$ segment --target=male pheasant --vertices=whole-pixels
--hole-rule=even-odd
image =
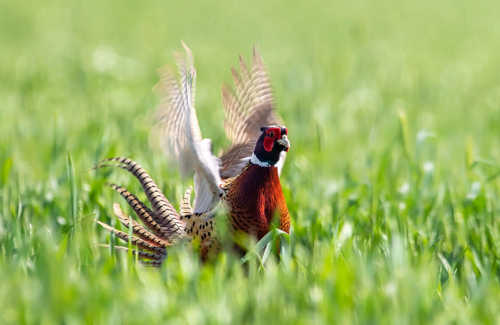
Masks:
[[[232,234],[243,232],[260,240],[268,231],[274,216],[279,217],[279,228],[288,233],[290,229],[290,217],[279,179],[280,173],[290,146],[287,128],[279,124],[280,119],[274,109],[274,103],[269,81],[259,52],[254,49],[250,71],[240,56],[241,75],[232,67],[232,73],[235,89],[234,94],[227,86],[222,86],[222,97],[226,115],[224,126],[232,145],[218,159],[212,152],[211,139],[202,139],[194,106],[196,76],[191,51],[183,44],[187,55],[175,54],[180,78],[176,78],[173,72],[167,68],[159,69],[161,80],[157,87],[163,97],[157,115],[166,149],[179,163],[183,175],[194,169],[194,181],[195,197],[192,208],[190,202],[191,188],[187,190],[180,204],[180,214],[175,210],[145,170],[135,162],[127,158],[113,158],[103,161],[98,167],[117,166],[129,171],[139,180],[151,205],[151,209],[123,187],[113,184],[109,185],[125,198],[139,218],[142,224],[124,215],[118,204],[114,203],[114,211],[120,222],[127,228],[132,227],[134,235],[130,238],[129,234],[96,220],[99,224],[122,240],[131,242],[135,249],[131,251],[146,265],[159,266],[166,257],[168,246],[192,241],[199,242],[200,256],[203,261],[216,257],[221,249],[221,241],[218,229],[222,222],[227,223]],[[228,213],[221,215],[217,211],[221,206]],[[119,250],[128,250],[128,247],[114,246]]]

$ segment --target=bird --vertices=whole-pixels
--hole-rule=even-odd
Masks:
[[[290,215],[279,179],[290,145],[288,131],[277,112],[271,85],[259,51],[254,47],[250,69],[240,55],[240,73],[233,67],[231,72],[235,90],[224,84],[221,88],[223,105],[225,112],[224,129],[232,145],[218,157],[213,153],[211,140],[202,138],[195,108],[196,71],[191,50],[182,42],[184,53],[173,52],[177,68],[177,74],[169,65],[158,70],[160,80],[155,89],[162,99],[155,114],[161,142],[169,156],[177,162],[183,176],[194,172],[194,186],[195,198],[191,206],[192,187],[188,188],[181,200],[178,212],[171,204],[148,173],[136,162],[128,158],[118,157],[103,160],[94,168],[119,167],[129,172],[138,179],[152,208],[150,208],[124,187],[114,184],[107,184],[121,195],[135,212],[140,222],[126,215],[117,203],[113,203],[113,211],[124,227],[133,231],[121,231],[99,220],[95,221],[118,238],[131,243],[131,247],[114,245],[115,250],[130,251],[144,265],[161,266],[167,256],[167,251],[171,246],[192,244],[198,247],[200,259],[204,262],[216,259],[222,249],[221,227],[226,227],[235,242],[237,234],[244,234],[259,240],[269,231],[273,220],[278,220],[278,229],[290,233]]]

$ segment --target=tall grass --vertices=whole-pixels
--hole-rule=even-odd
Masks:
[[[325,324],[499,323],[500,229],[499,218],[500,128],[500,22],[500,4],[489,1],[424,1],[404,3],[390,0],[346,2],[190,1],[29,1],[0,2],[0,323],[15,324],[145,323],[198,324],[248,323]],[[180,178],[176,166],[167,162],[150,132],[153,111],[159,101],[151,91],[157,80],[155,69],[173,61],[170,50],[181,50],[180,38],[193,49],[198,74],[197,109],[203,135],[213,139],[216,153],[227,145],[222,126],[221,81],[230,82],[230,66],[237,65],[240,53],[249,60],[253,46],[257,44],[269,69],[279,109],[289,130],[292,145],[281,180],[292,219],[289,259],[278,264],[270,255],[263,269],[256,258],[243,267],[232,255],[222,254],[214,265],[202,265],[189,252],[172,250],[165,266],[158,270],[136,267],[134,260],[95,245],[108,242],[110,236],[94,224],[93,218],[116,224],[111,204],[124,201],[103,184],[109,180],[140,193],[139,183],[120,170],[88,171],[101,159],[118,155],[133,157],[149,171],[169,199],[176,204],[191,181]]]

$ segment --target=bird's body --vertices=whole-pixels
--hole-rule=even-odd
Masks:
[[[231,227],[236,231],[240,231],[254,235],[257,239],[261,239],[269,230],[269,227],[275,215],[279,218],[279,228],[288,233],[290,226],[290,217],[283,194],[276,167],[262,167],[255,164],[249,163],[242,173],[234,179],[228,187],[227,196],[227,202],[230,213]]]
[[[134,237],[98,221],[101,225],[121,239],[132,242],[136,247],[133,253],[139,256],[145,264],[157,266],[166,258],[168,246],[183,242],[199,243],[201,260],[208,260],[218,255],[222,247],[219,230],[221,223],[227,224],[231,234],[243,233],[261,239],[269,230],[271,223],[277,218],[279,228],[288,233],[290,229],[290,217],[279,179],[279,175],[289,148],[288,131],[285,127],[277,125],[279,118],[273,110],[272,94],[259,54],[254,51],[251,73],[240,58],[242,77],[232,70],[237,94],[232,94],[227,88],[223,88],[223,100],[226,111],[226,131],[233,144],[219,159],[211,153],[211,140],[201,138],[194,108],[194,89],[196,73],[192,65],[192,55],[187,47],[188,61],[178,57],[180,82],[169,72],[161,70],[162,81],[160,87],[164,100],[159,110],[158,117],[163,129],[167,150],[180,162],[182,172],[195,171],[195,202],[191,208],[191,188],[187,191],[180,203],[180,214],[175,210],[144,169],[135,162],[126,158],[107,159],[101,167],[109,166],[113,163],[130,172],[139,180],[151,205],[151,209],[122,187],[110,185],[122,195],[137,214],[143,225],[125,216],[118,205],[114,204],[114,212],[124,226],[133,228]],[[227,213],[220,217],[219,208],[223,208]],[[117,246],[123,251],[129,248]]]

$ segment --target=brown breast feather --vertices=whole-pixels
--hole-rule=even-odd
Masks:
[[[231,185],[227,194],[227,201],[230,207],[230,222],[234,230],[239,230],[256,236],[259,240],[269,231],[269,227],[275,215],[279,218],[279,228],[288,233],[290,228],[290,218],[288,209],[283,194],[277,169],[273,167],[261,167],[257,165],[251,165],[239,176],[232,180]]]

